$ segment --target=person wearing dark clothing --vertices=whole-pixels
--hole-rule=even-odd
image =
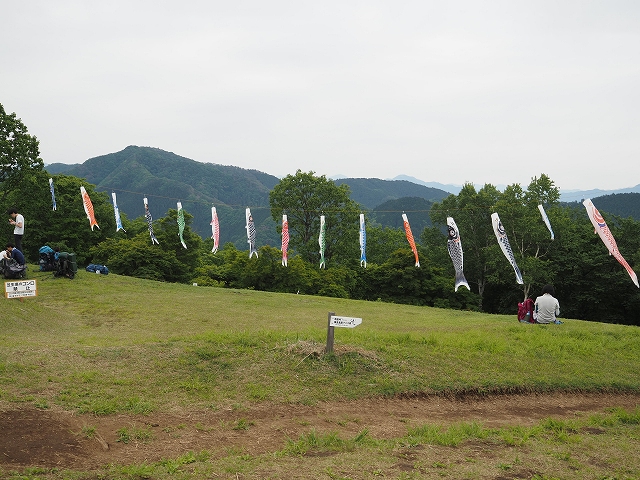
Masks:
[[[17,248],[12,245],[14,244],[7,244],[6,250],[8,258],[14,259],[18,264],[22,266],[25,265],[25,258],[22,252]]]

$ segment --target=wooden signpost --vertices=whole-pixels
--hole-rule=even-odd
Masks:
[[[325,353],[330,353],[333,351],[334,337],[334,327],[354,328],[362,323],[362,318],[336,316],[334,312],[328,312],[328,324],[327,343]]]

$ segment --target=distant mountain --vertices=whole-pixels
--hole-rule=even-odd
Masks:
[[[70,170],[81,165],[82,164],[71,164],[55,163],[50,164],[45,164],[45,169],[51,174],[56,174],[65,173]]]
[[[63,173],[80,177],[97,186],[98,191],[117,192],[119,209],[131,219],[144,215],[143,197],[148,197],[150,209],[155,219],[163,216],[180,201],[187,213],[193,215],[192,229],[204,238],[210,237],[211,206],[217,207],[221,228],[221,243],[233,242],[239,248],[246,247],[245,208],[250,207],[256,225],[257,237],[261,245],[279,246],[281,241],[270,214],[269,193],[280,181],[278,177],[259,171],[196,161],[152,147],[130,146],[121,151],[89,159],[83,163],[71,165],[57,163],[44,166],[50,174]],[[347,178],[333,179],[337,185],[348,184],[352,199],[369,211],[380,225],[396,228],[402,228],[401,211],[407,212],[415,235],[419,235],[425,226],[431,225],[428,213],[433,202],[440,202],[451,193],[458,194],[460,186],[421,181],[402,174],[391,181],[372,178]],[[640,185],[630,188],[611,191],[593,190],[562,192],[561,200],[568,202],[591,198],[601,211],[640,220]]]
[[[393,228],[403,228],[402,212],[406,213],[408,217],[412,232],[415,237],[419,237],[425,227],[430,227],[432,224],[429,216],[429,212],[434,202],[418,197],[405,197],[397,199],[389,200],[375,207],[372,212],[374,219],[383,226],[387,226]]]
[[[192,227],[200,236],[211,237],[211,207],[216,206],[221,226],[220,232],[221,244],[232,242],[239,246],[246,242],[245,209],[250,206],[261,244],[279,245],[280,240],[271,217],[268,198],[270,190],[280,181],[277,177],[254,170],[248,170],[237,167],[198,162],[157,148],[130,146],[121,151],[93,158],[67,169],[63,173],[87,179],[101,191],[116,191],[120,211],[125,213],[131,219],[144,215],[143,197],[148,197],[150,210],[155,218],[161,218],[171,208],[176,209],[179,200],[186,212],[194,216]]]
[[[636,185],[637,186],[627,188],[612,190],[590,189],[592,190],[561,190],[560,202],[572,202],[576,201],[579,202],[587,198],[593,199],[599,197],[616,194],[629,193],[640,193],[640,184]]]
[[[367,209],[373,209],[379,205],[390,200],[394,200],[406,197],[417,197],[434,202],[438,202],[447,197],[449,193],[443,190],[422,185],[417,184],[406,180],[382,180],[374,178],[343,178],[334,180],[337,185],[346,184],[349,186],[351,193],[351,198]]]
[[[592,198],[594,204],[598,210],[604,214],[610,214],[617,215],[624,218],[631,217],[636,220],[640,220],[640,193],[620,193],[618,194],[606,195]],[[581,206],[581,202],[577,201],[575,205]],[[575,204],[570,202],[569,205],[573,205]]]
[[[640,184],[633,187],[611,190],[594,189],[586,190],[580,190],[576,189],[560,191],[560,202],[578,202],[588,198],[593,198],[616,194],[631,193],[640,193]],[[446,191],[457,195],[460,191],[462,187],[460,185],[444,184],[436,182],[426,182],[410,176],[404,175],[399,175],[390,180],[405,180],[413,183]],[[503,191],[507,187],[504,185],[495,185],[498,190]]]
[[[425,182],[414,177],[405,175],[399,175],[389,180],[403,180],[411,182],[416,184],[425,186],[441,190],[450,193],[457,195],[460,191],[462,187],[461,185],[443,184],[436,182]]]
[[[119,209],[131,219],[144,215],[143,197],[148,197],[150,210],[155,219],[163,216],[180,201],[185,211],[193,216],[192,229],[204,238],[211,236],[211,206],[216,207],[220,221],[221,243],[231,242],[240,248],[246,246],[245,208],[251,208],[260,244],[279,245],[280,239],[270,215],[269,193],[279,181],[277,177],[259,171],[196,161],[153,147],[130,146],[121,151],[92,158],[79,165],[51,164],[45,167],[50,174],[62,173],[84,178],[100,191],[116,192]],[[428,212],[433,202],[440,201],[449,195],[447,191],[403,180],[389,180],[354,178],[333,180],[339,185],[345,183],[350,187],[351,198],[369,210],[381,206],[376,214],[378,222],[385,226],[402,227],[401,211],[420,211],[420,215],[411,215],[415,233],[421,232],[424,225],[430,225]]]

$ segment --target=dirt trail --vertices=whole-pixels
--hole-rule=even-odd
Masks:
[[[55,409],[42,410],[26,407],[15,409],[13,404],[0,404],[0,465],[7,469],[33,466],[90,470],[109,463],[132,464],[157,461],[164,458],[175,458],[187,452],[207,450],[213,455],[226,455],[230,446],[252,455],[282,450],[288,437],[294,439],[314,429],[318,432],[336,432],[343,438],[350,438],[367,427],[372,438],[396,438],[406,434],[408,426],[428,423],[445,425],[456,422],[477,421],[488,427],[511,425],[532,425],[547,417],[565,418],[592,413],[601,413],[611,407],[635,408],[640,405],[640,394],[540,394],[536,395],[508,395],[458,400],[435,397],[408,399],[371,399],[348,402],[323,403],[314,406],[259,404],[246,409],[234,410],[180,412],[142,416],[120,415],[102,417],[76,414]],[[124,428],[130,431],[137,429],[151,432],[153,438],[147,442],[133,439],[128,443],[118,442],[118,431]],[[87,431],[95,431],[93,438],[88,438]]]

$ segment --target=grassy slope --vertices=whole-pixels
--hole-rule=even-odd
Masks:
[[[632,327],[567,320],[564,325],[538,326],[518,324],[515,318],[401,305],[164,284],[113,275],[101,276],[82,272],[72,281],[37,272],[39,297],[24,300],[0,300],[0,406],[26,402],[42,409],[54,403],[68,409],[100,414],[133,413],[241,405],[261,401],[314,403],[319,400],[415,392],[437,392],[575,389],[621,389],[639,392],[639,329]],[[408,425],[406,436],[388,441],[370,437],[366,428],[353,438],[313,431],[287,441],[280,450],[256,456],[231,448],[225,453],[193,452],[151,463],[105,465],[95,472],[66,471],[53,468],[29,468],[17,473],[0,469],[0,478],[43,480],[105,478],[121,479],[252,478],[342,479],[503,478],[566,479],[639,478],[637,456],[640,410],[630,413],[617,410],[600,415],[564,421],[548,419],[537,425],[487,429],[474,423],[443,427],[436,425]],[[326,342],[327,311],[364,318],[357,329],[336,329],[336,355],[318,355]]]
[[[54,279],[50,273],[33,272],[38,282],[38,298],[4,300],[0,314],[0,401],[58,404],[66,408],[99,414],[162,411],[175,407],[202,408],[262,401],[314,403],[322,400],[422,392],[509,391],[542,391],[558,389],[600,390],[605,389],[640,390],[640,330],[634,327],[568,320],[562,325],[540,326],[518,324],[514,316],[499,316],[421,307],[284,294],[219,289],[160,283],[113,275],[103,276],[80,272],[74,280]],[[326,325],[328,312],[363,318],[363,324],[354,329],[336,329],[336,355],[317,355],[326,342]]]

